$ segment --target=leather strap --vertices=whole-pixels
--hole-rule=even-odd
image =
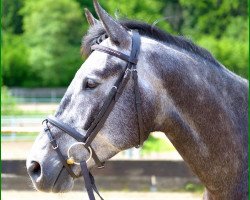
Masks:
[[[137,71],[135,70],[133,70],[132,75],[133,73],[134,87],[135,99],[135,103],[137,114],[138,123],[139,127],[139,145],[138,147],[143,145],[144,139],[144,130],[142,114],[141,101],[141,96],[139,90],[138,82],[138,78]]]
[[[144,139],[144,125],[142,115],[141,100],[141,96],[139,91],[138,80],[138,76],[136,68],[136,65],[133,65],[132,68],[132,75],[134,82],[134,86],[135,100],[137,115],[139,130],[139,145],[138,147],[143,145]],[[140,52],[140,48],[141,44],[140,36],[138,32],[135,32],[133,39],[132,46],[131,57],[133,57],[137,58]]]
[[[56,142],[56,141],[49,128],[48,124],[48,120],[45,120],[46,124],[45,132],[46,132],[48,136],[53,149],[57,152],[58,155],[61,162],[68,172],[73,178],[77,178],[77,177],[73,171],[72,171],[71,167],[67,164],[66,159],[62,154],[57,143]]]
[[[100,45],[96,44],[97,45],[93,45],[91,48],[92,51],[97,50],[119,58],[125,61],[133,64],[137,64],[138,61],[136,57],[132,57],[122,53],[113,49]]]
[[[52,116],[48,116],[46,120],[53,125],[69,134],[69,135],[75,139],[79,142],[85,142],[86,140],[86,136],[84,136],[80,133],[68,125],[63,122],[58,120],[57,118]],[[99,168],[103,168],[105,163],[100,161],[92,147],[89,144],[88,146],[84,145],[84,146],[87,150],[89,145],[92,150],[92,157]],[[53,141],[51,139],[51,143],[53,147],[57,145],[56,142],[55,138]],[[52,134],[49,129],[49,135],[47,136],[54,138]],[[62,157],[62,154],[61,151],[59,156]],[[64,162],[66,162],[65,159]]]
[[[85,186],[87,192],[90,200],[95,200],[94,191],[95,191],[98,196],[99,196],[101,200],[104,200],[99,193],[97,188],[95,184],[94,177],[92,175],[89,171],[87,167],[87,163],[85,161],[81,161],[83,162],[80,162],[81,169],[83,178],[84,178]]]
[[[86,140],[85,136],[77,131],[73,128],[69,126],[63,122],[58,120],[56,117],[52,116],[48,116],[47,119],[50,123],[59,128],[68,134],[75,139],[80,142],[84,142]]]
[[[90,137],[90,136],[93,132],[94,129],[101,119],[105,113],[115,94],[117,89],[116,87],[112,87],[110,92],[109,92],[108,96],[105,100],[102,107],[97,116],[91,124],[88,130],[87,129],[86,138]]]
[[[108,101],[105,101],[98,115],[91,126],[91,127],[87,133],[87,137],[86,146],[89,146],[98,133],[101,129],[106,121],[114,106],[116,102],[120,96],[125,87],[125,85],[127,82],[129,78],[129,77],[126,71],[125,74],[123,77],[123,79],[119,85],[112,88],[111,92],[108,97],[107,100]],[[93,127],[95,128],[92,128]]]
[[[131,70],[132,68],[133,74],[133,79],[135,82],[135,90],[136,106],[138,122],[139,130],[139,146],[143,144],[143,139],[144,132],[142,115],[141,112],[142,112],[141,105],[139,89],[138,84],[138,78],[136,68],[136,66],[140,49],[140,37],[138,32],[133,31],[132,38],[132,48],[130,56],[124,54],[115,50],[99,45],[93,45],[91,50],[97,50],[117,57],[128,62],[125,73],[123,74],[123,78],[121,82],[117,86],[113,86],[109,94],[100,111],[88,130],[86,136],[88,138],[86,142],[86,146],[89,146],[100,130],[103,126],[114,106],[116,101],[118,100],[122,93],[128,81]]]

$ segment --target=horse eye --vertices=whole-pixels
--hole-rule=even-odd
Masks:
[[[85,89],[93,89],[97,87],[98,85],[98,83],[91,79],[87,79],[85,86]]]

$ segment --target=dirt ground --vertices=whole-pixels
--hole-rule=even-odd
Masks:
[[[101,190],[101,194],[105,200],[118,200],[116,199],[123,200],[153,200],[151,199],[160,200],[198,200],[202,199],[201,194],[195,194],[184,192],[102,192]],[[18,192],[20,191],[2,191],[2,200],[57,200],[73,200],[77,199],[79,200],[88,199],[86,192],[73,192],[61,194],[42,193],[38,192],[24,191]],[[98,199],[98,197],[95,198]]]

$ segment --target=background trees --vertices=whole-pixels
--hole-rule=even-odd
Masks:
[[[69,0],[62,0],[58,1],[48,0],[39,0],[35,1],[31,0],[25,0],[22,8],[17,12],[23,16],[22,25],[23,33],[17,36],[13,35],[11,36],[7,28],[3,37],[3,50],[7,55],[3,57],[3,77],[4,81],[7,85],[34,86],[66,86],[81,63],[81,59],[79,55],[79,48],[83,31],[82,25],[83,23],[82,15],[80,7],[77,2]],[[22,73],[17,72],[20,67]],[[23,81],[19,78],[23,75]]]
[[[236,73],[244,77],[248,78],[247,68],[248,64],[249,46],[249,40],[248,36],[249,30],[248,24],[247,1],[219,0],[195,1],[191,1],[179,0],[182,7],[184,20],[181,29],[182,33],[189,35],[199,44],[212,52],[213,55],[225,66]]]
[[[80,56],[80,48],[81,38],[87,30],[88,26],[84,16],[83,8],[87,7],[93,12],[92,0],[60,0],[56,1],[50,0],[2,0],[2,41],[1,45],[2,51],[2,76],[3,84],[10,86],[35,87],[43,87],[67,86],[75,73],[83,61]],[[216,58],[227,67],[236,73],[247,78],[248,54],[248,24],[247,1],[233,0],[211,0],[203,1],[167,0],[163,1],[159,0],[129,0],[111,1],[99,0],[107,11],[119,18],[127,18],[141,20],[151,24],[155,24],[166,31],[175,34],[184,35],[192,39],[196,43],[211,51]]]

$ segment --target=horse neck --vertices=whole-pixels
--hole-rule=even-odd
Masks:
[[[163,131],[189,166],[205,185],[213,199],[229,199],[237,193],[242,193],[242,182],[247,182],[247,179],[243,180],[242,174],[247,167],[247,95],[248,87],[245,81],[234,75],[221,66],[216,66],[212,63],[196,56],[177,51],[168,47],[162,47],[165,51],[160,54],[158,50],[152,51],[147,55],[150,66],[154,66],[152,70],[155,76],[155,80],[161,78],[163,82],[163,89],[157,94],[158,102],[161,106],[158,107],[156,119],[159,123],[154,127],[159,131]]]

